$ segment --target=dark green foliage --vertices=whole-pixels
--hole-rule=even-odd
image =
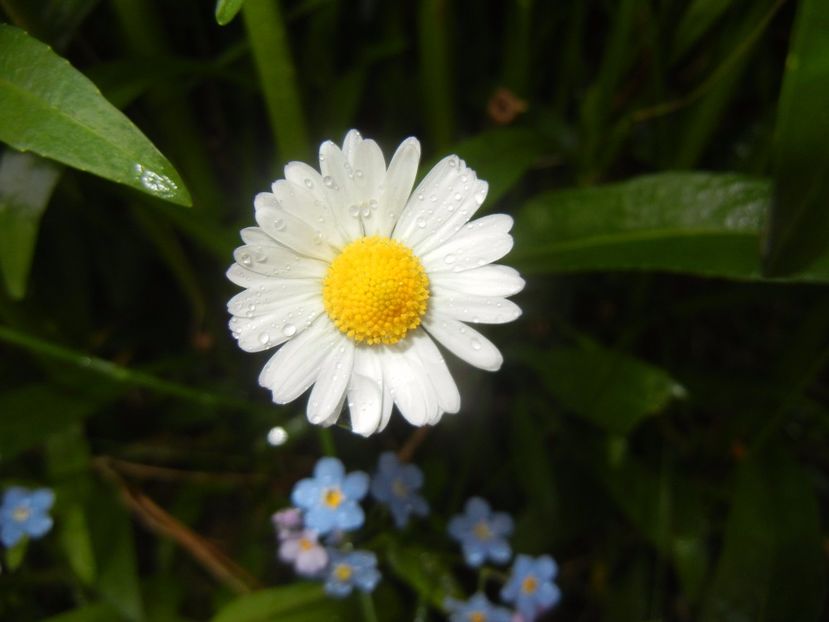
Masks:
[[[60,622],[441,620],[446,596],[497,595],[506,569],[492,567],[476,577],[444,534],[447,520],[474,494],[516,518],[515,551],[556,557],[564,599],[549,620],[803,621],[825,620],[829,443],[829,4],[825,0],[495,1],[189,0],[0,0],[0,491],[14,484],[55,490],[54,530],[2,553],[0,619]],[[253,224],[252,197],[278,178],[287,159],[313,160],[321,140],[339,141],[351,126],[378,140],[387,158],[405,136],[418,135],[423,146],[422,171],[449,153],[458,153],[490,186],[482,211],[512,214],[516,247],[504,261],[528,278],[519,322],[483,330],[504,352],[504,369],[489,375],[447,358],[461,390],[463,409],[411,445],[413,430],[397,414],[383,435],[366,440],[339,428],[319,434],[304,422],[304,401],[275,407],[255,380],[267,357],[239,352],[227,329],[226,301],[238,290],[224,279],[240,229]],[[365,547],[377,552],[384,581],[370,599],[331,600],[317,583],[296,580],[278,561],[270,518],[322,453],[335,452],[350,470],[372,471],[381,452],[406,446],[423,470],[431,515],[398,532],[376,507],[369,511]],[[270,448],[265,435],[276,424],[288,431],[287,445]]]

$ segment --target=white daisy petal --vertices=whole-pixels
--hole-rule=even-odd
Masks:
[[[247,280],[252,285],[243,285],[249,288],[232,297],[228,304],[228,310],[231,314],[244,317],[258,316],[276,309],[297,298],[319,301],[322,285],[319,281],[310,279],[269,279],[253,274],[256,279]],[[240,283],[238,279],[233,282]]]
[[[249,312],[249,316],[237,315],[230,320],[230,326],[231,330],[237,338],[240,348],[249,352],[257,352],[275,347],[296,336],[304,330],[324,311],[322,303],[317,295],[310,295],[282,301],[278,307],[271,309],[265,313],[254,315],[254,311]]]
[[[363,347],[357,347],[355,353],[353,371],[349,385],[347,399],[350,412],[351,423],[353,431],[364,436],[368,436],[376,432],[381,423],[383,412],[383,382],[382,367],[378,358],[371,348]]]
[[[417,173],[420,156],[420,143],[414,138],[407,138],[398,148],[394,154],[387,170],[384,187],[377,211],[372,217],[376,219],[372,225],[377,227],[375,231],[375,235],[390,236],[400,215],[403,211],[412,189]]]
[[[294,277],[293,270],[287,272],[288,277],[278,276],[271,276],[259,273],[235,263],[227,272],[228,279],[235,284],[248,288],[258,288],[261,292],[266,288],[278,287],[284,291],[286,296],[291,292],[311,288],[315,283],[319,294],[321,287],[322,275],[314,275],[310,277]],[[315,264],[324,265],[320,262],[314,262]]]
[[[248,287],[239,281],[248,277],[241,275],[240,270],[253,272],[266,277],[297,278],[322,278],[325,274],[328,267],[327,263],[302,256],[290,249],[279,244],[258,227],[253,230],[261,233],[268,241],[248,244],[235,249],[234,255],[237,265],[232,266],[227,275],[230,280],[238,285]],[[253,236],[247,235],[248,239],[255,240],[259,234]]]
[[[439,406],[441,410],[450,413],[457,413],[460,408],[461,398],[456,384],[441,354],[430,337],[423,330],[416,330],[412,337],[413,350],[418,356],[427,376],[436,392]],[[441,411],[438,416],[442,415]]]
[[[264,205],[264,201],[260,201],[260,206],[257,207],[255,217],[260,227],[265,230],[267,234],[283,245],[288,247],[300,254],[325,261],[331,261],[336,254],[333,248],[329,246],[322,232],[310,226],[306,222],[292,214],[280,209]],[[273,197],[271,193],[267,193],[267,197]],[[257,199],[263,195],[259,194]]]
[[[341,336],[324,315],[317,318],[308,329],[298,334],[279,349],[265,365],[259,377],[259,385],[271,390],[274,402],[282,404],[293,401],[303,393],[317,380],[321,366],[331,349]]]
[[[292,177],[301,179],[300,183],[311,184],[306,187],[300,185],[293,180],[279,180],[272,185],[272,192],[282,209],[300,219],[310,227],[321,232],[328,243],[338,249],[345,245],[345,240],[329,208],[321,188],[323,183],[319,173],[302,163],[293,163],[286,168],[286,176],[289,170],[293,173]]]
[[[438,294],[449,296],[460,294],[478,295],[484,292],[493,296],[511,296],[521,291],[525,285],[525,281],[515,269],[507,266],[494,264],[459,272],[435,272],[430,275],[430,283],[432,290]]]
[[[477,179],[475,172],[456,156],[449,156],[438,163],[420,183],[410,198],[394,232],[394,237],[410,246],[420,255],[426,254],[453,236],[477,211],[486,197],[488,186],[485,182]]]
[[[418,359],[408,352],[407,344],[402,347],[398,344],[384,350],[380,357],[383,368],[384,382],[389,384],[390,392],[403,417],[413,425],[420,426],[427,424],[438,415],[439,406],[435,395],[425,371],[419,363]]]
[[[344,140],[342,150],[348,161],[354,166],[356,150],[359,144],[363,142],[363,139],[360,132],[354,129],[350,129],[347,133]]]
[[[258,246],[270,246],[275,244],[275,240],[267,234],[264,230],[259,227],[246,227],[240,231],[240,236],[247,245]]]
[[[325,359],[319,371],[319,376],[312,389],[307,406],[307,418],[313,424],[319,424],[329,419],[340,406],[352,373],[355,349],[353,342],[338,332],[339,340],[331,349]]]
[[[512,225],[512,217],[502,214],[495,214],[486,216],[466,224],[451,238],[445,243],[420,257],[427,273],[447,271],[459,272],[481,267],[498,260],[512,250],[513,240],[508,232]]]
[[[430,312],[424,317],[423,324],[426,331],[447,349],[459,358],[474,366],[487,371],[497,371],[503,363],[503,358],[498,348],[476,330],[455,319]]]
[[[467,295],[450,296],[434,295],[430,300],[430,309],[436,313],[457,319],[466,322],[492,324],[499,324],[513,321],[522,315],[520,307],[511,301],[501,297],[491,296],[477,296],[465,294]]]
[[[332,207],[333,214],[340,228],[345,234],[347,240],[353,240],[363,235],[362,227],[359,217],[360,203],[354,183],[354,169],[340,149],[331,140],[321,144],[319,157],[324,189],[328,202]]]
[[[380,424],[377,431],[380,432],[384,430],[389,423],[393,409],[394,403],[394,399],[391,393],[389,383],[384,381],[383,388],[383,406],[382,408]]]

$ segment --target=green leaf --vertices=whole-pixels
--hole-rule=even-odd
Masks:
[[[387,551],[387,560],[394,574],[412,588],[423,599],[429,602],[439,610],[443,610],[447,597],[462,598],[462,592],[454,575],[451,571],[444,557],[432,551],[416,546],[405,546],[391,542]]]
[[[353,602],[334,599],[326,595],[320,583],[298,582],[298,583],[257,591],[237,598],[224,607],[212,618],[212,622],[269,622],[277,619],[281,622],[313,622],[317,621],[346,622],[355,619]]]
[[[9,390],[0,395],[0,455],[5,460],[12,458],[21,452],[42,443],[52,434],[58,432],[83,419],[94,414],[103,403],[99,400],[61,390],[53,385],[33,383],[16,389]]]
[[[233,20],[237,13],[241,10],[244,0],[218,0],[215,9],[215,17],[218,24],[223,26],[228,24]]]
[[[45,45],[18,29],[8,25],[0,24],[0,120],[0,139],[23,151],[32,151],[65,164],[132,187],[159,198],[182,205],[191,205],[189,193],[174,168],[130,120],[104,99],[94,84]]]
[[[765,180],[731,174],[685,173],[664,173],[639,177],[626,182],[593,188],[565,190],[541,194],[530,200],[516,215],[515,248],[510,257],[510,263],[529,273],[643,269],[742,279],[760,279],[759,234],[770,198],[770,184]],[[798,280],[829,281],[829,260],[795,276]]]
[[[70,611],[42,620],[42,622],[119,622],[124,619],[109,605],[104,603],[89,604]]]
[[[24,297],[35,248],[41,218],[60,176],[61,168],[53,163],[33,155],[6,150],[0,159],[0,266],[7,291],[13,299],[20,299]]]
[[[563,406],[574,413],[589,419],[606,430],[625,435],[645,418],[657,414],[666,408],[671,400],[685,395],[685,389],[665,371],[628,355],[597,347],[583,348],[561,348],[546,352],[531,350],[520,352],[519,356],[538,372],[544,384]]]
[[[817,503],[806,473],[786,455],[779,452],[775,455],[756,456],[742,464],[737,474],[735,491],[725,532],[724,547],[700,619],[704,622],[729,622],[735,620],[762,620],[766,622],[815,621],[820,620],[826,589],[826,573]]]
[[[734,0],[693,0],[684,13],[677,29],[673,44],[673,59],[679,59],[701,38],[705,35],[721,16],[734,4]]]
[[[775,275],[788,274],[811,264],[816,258],[827,255],[829,239],[829,151],[826,147],[826,137],[829,133],[829,28],[829,4],[824,0],[803,0],[799,4],[792,44],[788,55],[777,119],[775,185],[766,257],[769,273]]]
[[[550,150],[550,142],[545,136],[530,128],[515,127],[513,128],[499,128],[483,132],[454,146],[451,150],[467,161],[480,178],[488,182],[489,189],[485,205],[490,207],[518,182],[544,152]]]

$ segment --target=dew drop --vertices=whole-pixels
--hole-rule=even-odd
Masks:
[[[418,227],[422,229],[426,227],[427,223],[426,219],[422,217],[420,217],[416,219],[416,223]],[[448,255],[447,258],[448,260]]]
[[[471,346],[473,350],[478,351],[480,350],[482,346],[481,342],[477,338],[473,338],[470,343]]]
[[[457,259],[455,255],[451,253],[448,253],[444,258],[445,263],[450,265],[455,263],[456,259]]]
[[[252,260],[249,254],[245,253],[240,256],[241,263],[245,266],[248,267],[252,264]]]
[[[417,196],[417,198],[419,201],[423,201],[424,199],[424,195],[421,193],[420,192]]]
[[[323,184],[327,187],[331,189],[336,189],[337,187],[336,183],[332,177],[330,176],[324,176],[323,179]]]
[[[355,175],[358,179],[362,179],[364,174],[363,175],[363,171],[360,169],[356,169],[354,173]]]
[[[352,205],[348,208],[349,210],[349,214],[354,218],[358,218],[360,214],[360,207],[357,205]]]
[[[268,333],[264,332],[259,335],[259,340],[260,344],[265,345],[266,345],[270,342],[270,337]]]
[[[273,227],[278,231],[284,231],[286,228],[286,224],[284,220],[280,218],[278,218],[273,221]]]
[[[371,215],[371,211],[370,207],[366,206],[362,208],[361,213],[361,214],[363,218],[369,218]]]
[[[304,181],[305,186],[309,189],[313,189],[314,185],[313,181],[309,178],[305,178]]]
[[[283,325],[282,331],[285,336],[290,337],[296,333],[297,329],[295,325],[291,323],[287,323]]]

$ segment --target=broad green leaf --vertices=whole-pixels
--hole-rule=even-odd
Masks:
[[[28,449],[44,442],[52,434],[65,429],[78,421],[94,414],[102,406],[102,401],[80,394],[73,394],[48,384],[34,383],[0,393],[0,458],[7,460]]]
[[[429,602],[439,610],[443,610],[447,597],[458,598],[462,597],[462,592],[456,579],[443,557],[432,551],[416,546],[405,546],[391,542],[387,550],[387,561],[393,573],[412,588],[423,599]]]
[[[60,176],[61,168],[52,162],[27,153],[22,153],[7,149],[0,159],[0,266],[7,291],[13,299],[20,299],[24,297],[35,248],[40,220]]]
[[[244,0],[218,0],[215,9],[215,17],[218,24],[223,26],[229,24],[240,10],[242,7]]]
[[[741,465],[736,478],[736,486],[725,532],[723,551],[707,595],[700,619],[704,622],[730,622],[734,620],[763,620],[767,622],[808,622],[820,620],[826,589],[826,572],[817,504],[807,474],[789,458],[781,455],[764,455],[751,458]]]
[[[86,605],[70,611],[43,620],[40,622],[120,622],[125,619],[119,615],[116,610],[106,603],[94,603],[96,604]]]
[[[742,279],[760,279],[759,234],[770,198],[770,184],[765,180],[730,174],[686,173],[664,173],[635,178],[626,182],[592,188],[557,191],[539,195],[529,201],[516,215],[515,248],[510,256],[510,263],[529,273],[643,269]],[[798,280],[829,281],[828,261],[795,276]]]
[[[103,98],[94,84],[45,45],[18,29],[8,25],[0,24],[0,120],[0,139],[22,151],[31,151],[65,164],[132,187],[162,199],[182,205],[191,205],[190,196],[175,169],[130,120]]]
[[[811,264],[817,258],[829,254],[829,152],[825,140],[829,133],[829,3],[824,0],[804,0],[799,3],[793,39],[787,60],[777,120],[775,186],[766,256],[769,274],[788,274]]]
[[[224,607],[212,618],[212,622],[269,622],[277,619],[281,622],[317,622],[315,621],[346,622],[355,619],[352,602],[332,598],[326,595],[321,584],[308,582],[298,582],[293,584],[257,591],[237,598]]]
[[[529,128],[517,127],[493,129],[483,132],[454,146],[451,150],[466,160],[467,164],[475,170],[479,178],[488,182],[489,190],[484,208],[491,207],[509,190],[513,187],[538,159],[544,153],[550,149],[550,140],[540,133]]]
[[[574,413],[589,419],[606,430],[620,434],[626,434],[645,418],[660,413],[673,399],[685,396],[685,389],[665,371],[628,355],[597,347],[582,348],[560,348],[549,351],[527,350],[521,352],[519,356],[539,373],[544,384],[563,406]]]
[[[95,588],[101,597],[127,619],[134,622],[145,619],[139,580],[132,522],[129,515],[117,499],[117,491],[98,486],[92,491],[87,509],[89,526],[98,573],[98,577]]]

